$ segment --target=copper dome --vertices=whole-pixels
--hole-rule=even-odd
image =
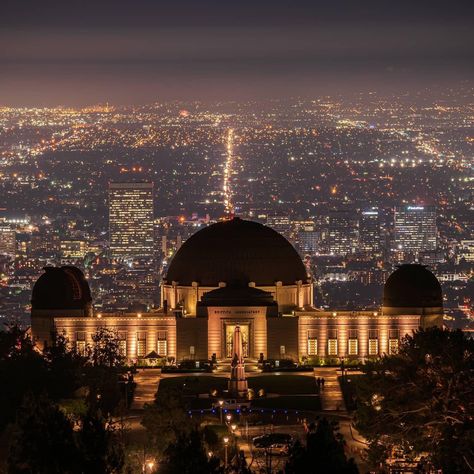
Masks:
[[[219,282],[225,282],[229,284],[237,283],[246,285],[250,282],[254,282],[258,286],[272,286],[279,280],[284,284],[294,284],[298,281],[306,282],[308,278],[302,260],[292,245],[280,234],[269,227],[256,222],[236,218],[214,224],[199,231],[189,238],[178,251],[171,262],[166,277],[167,284],[173,281],[185,286],[190,286],[192,282],[196,282],[203,286],[218,286]]]
[[[39,277],[33,288],[32,295],[32,309],[42,309],[49,310],[56,309],[60,310],[75,309],[84,309],[91,304],[92,300],[89,286],[82,271],[78,268],[73,266],[63,266],[61,267],[44,267],[45,273]]]
[[[443,307],[442,289],[439,282],[434,274],[423,265],[417,264],[403,264],[390,275],[384,287],[383,302],[384,307],[408,307],[412,308],[419,307]]]

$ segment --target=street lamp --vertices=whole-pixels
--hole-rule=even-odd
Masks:
[[[149,462],[148,460],[147,466],[150,471],[150,473],[151,473],[153,469],[155,464],[154,461],[150,460]]]
[[[237,427],[237,424],[234,423],[230,425],[232,432],[233,433],[234,433]]]
[[[223,424],[223,415],[222,411],[224,402],[225,401],[221,399],[219,400],[218,401],[220,412],[220,423]]]
[[[224,443],[225,453],[225,469],[227,469],[228,463],[228,445],[229,439],[228,437],[224,437],[223,439]]]
[[[228,413],[226,416],[226,419],[229,424],[232,419],[232,414]]]

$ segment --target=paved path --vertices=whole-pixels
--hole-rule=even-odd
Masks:
[[[143,410],[145,403],[153,402],[156,393],[158,389],[161,373],[161,369],[140,369],[134,376],[134,380],[137,385],[135,391],[134,399],[131,408],[133,410]]]
[[[325,382],[324,389],[321,389],[321,402],[323,411],[341,411],[346,412],[343,396],[338,379],[338,369],[335,367],[319,367],[314,369],[314,378],[324,378]]]

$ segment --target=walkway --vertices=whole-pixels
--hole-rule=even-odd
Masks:
[[[320,392],[321,398],[321,403],[323,411],[341,411],[346,412],[343,396],[338,379],[338,368],[334,367],[319,367],[314,369],[314,378],[324,378],[325,382],[324,387]]]
[[[133,410],[143,410],[145,403],[153,402],[156,393],[158,389],[161,373],[161,369],[140,369],[134,376],[134,380],[137,385],[135,391],[134,399],[131,408]]]

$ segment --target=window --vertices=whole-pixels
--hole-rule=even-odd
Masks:
[[[317,354],[318,346],[317,342],[317,338],[308,338],[308,355],[311,356],[316,356]]]
[[[137,357],[144,357],[146,354],[146,332],[138,332],[137,335]]]
[[[369,339],[369,349],[368,347],[369,356],[374,356],[378,355],[378,339]]]
[[[348,340],[348,355],[350,356],[354,356],[358,354],[358,339],[352,339],[352,338]]]
[[[122,331],[118,333],[118,337],[119,341],[118,340],[119,349],[119,353],[122,357],[126,357],[127,355],[127,333]]]
[[[76,350],[79,355],[84,356],[86,352],[86,342],[84,341],[76,341]]]
[[[395,354],[398,352],[399,342],[399,330],[397,329],[390,329],[389,332],[389,354]]]
[[[331,328],[329,329],[328,330],[328,339],[337,339],[337,329]]]
[[[337,339],[328,339],[328,355],[331,356],[337,356],[338,350],[338,343]]]
[[[158,331],[157,338],[157,353],[161,356],[166,356],[167,354],[167,331]]]
[[[86,333],[84,332],[77,332],[76,335],[76,351],[82,356],[84,356],[86,352]]]
[[[389,339],[389,354],[396,354],[398,351],[399,344],[399,340],[397,339]]]
[[[315,330],[308,330],[307,347],[307,351],[309,356],[316,356],[318,351],[317,336],[317,334]]]

